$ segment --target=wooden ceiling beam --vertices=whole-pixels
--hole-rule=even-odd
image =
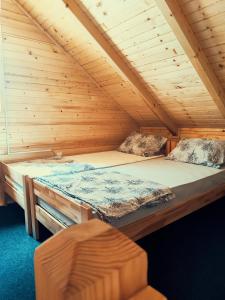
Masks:
[[[225,118],[225,91],[221,83],[217,77],[206,56],[202,48],[200,43],[194,33],[186,17],[183,12],[178,0],[155,0],[155,2],[173,31],[175,35],[198,74],[203,83],[223,116]]]
[[[177,127],[174,122],[162,108],[156,96],[150,88],[146,86],[142,79],[130,68],[128,64],[122,56],[118,54],[118,52],[101,32],[95,23],[88,14],[81,3],[77,3],[80,1],[68,0],[63,0],[67,8],[69,9],[92,36],[106,53],[110,59],[110,61],[115,68],[129,81],[143,98],[146,104],[151,110],[170,131],[171,132],[176,135],[177,133]]]

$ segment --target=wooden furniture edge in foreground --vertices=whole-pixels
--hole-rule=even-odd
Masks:
[[[146,252],[119,231],[109,225],[98,220],[93,220],[82,224],[73,226],[60,232],[48,240],[36,249],[35,254],[35,268],[36,300],[52,299],[57,300],[71,299],[78,300],[105,300],[109,299],[120,300],[142,300],[146,299],[157,300],[166,300],[166,298],[154,289],[148,286],[147,279],[147,268],[148,264]]]

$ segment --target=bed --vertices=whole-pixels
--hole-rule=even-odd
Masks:
[[[146,178],[170,187],[175,195],[175,198],[167,202],[149,207],[142,207],[124,217],[112,220],[111,224],[120,230],[133,240],[139,239],[158,229],[220,198],[225,195],[225,173],[224,169],[216,169],[208,167],[166,160],[162,157],[155,157],[152,159],[145,158],[138,161],[128,161],[113,166],[110,168],[124,174],[134,174],[141,178]],[[77,203],[69,196],[36,180],[29,178],[29,185],[33,234],[35,238],[39,237],[38,221],[47,227],[53,234],[73,224],[82,223],[94,218],[99,218],[89,205]],[[83,156],[80,161],[87,162],[94,162]]]
[[[30,193],[28,183],[29,179],[38,176],[50,174],[51,168],[47,166],[50,164],[55,165],[60,165],[67,163],[69,164],[74,161],[79,161],[94,162],[97,167],[106,166],[136,161],[144,160],[147,158],[133,155],[129,155],[116,151],[108,151],[89,154],[73,155],[69,156],[57,157],[53,151],[49,150],[45,151],[26,154],[8,155],[3,158],[0,165],[0,181],[1,199],[7,201],[12,199],[24,209],[26,230],[28,234],[32,234],[32,227],[30,203]]]
[[[41,159],[46,159],[54,156],[54,152],[50,150],[43,150],[45,151],[38,152],[22,153],[6,155],[0,156],[0,204],[5,205],[9,202],[13,200],[18,204],[24,209],[25,220],[26,230],[28,234],[32,234],[30,211],[30,206],[28,189],[27,174],[25,173],[21,173],[14,169],[13,166],[16,162],[18,164],[26,160]]]

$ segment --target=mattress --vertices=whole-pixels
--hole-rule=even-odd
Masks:
[[[125,173],[136,176],[140,178],[151,180],[172,188],[178,186],[196,181],[200,179],[209,177],[210,176],[224,171],[224,169],[217,169],[209,167],[198,165],[179,162],[169,160],[165,160],[165,157],[155,158],[157,159],[133,163],[125,165],[118,166],[111,168],[123,173]]]
[[[200,193],[206,192],[223,184],[225,184],[225,169],[217,169],[196,165],[166,160],[163,158],[157,158],[155,159],[129,163],[125,165],[114,166],[109,168],[110,169],[116,170],[122,173],[130,174],[153,181],[157,182],[170,187],[175,194],[176,198],[160,205],[149,207],[143,207],[138,210],[112,222],[112,225],[119,228],[146,216],[150,216],[160,210],[172,207],[177,203],[181,203],[187,201]],[[59,221],[65,225],[69,226],[74,223],[74,222],[46,203],[42,199],[38,199],[39,205],[42,207],[52,215]]]
[[[160,157],[161,156],[145,157],[135,155],[123,153],[115,150],[116,151],[109,151],[78,155],[61,157],[61,159],[48,158],[44,159],[32,160],[23,162],[11,163],[10,166],[16,171],[21,174],[30,176],[31,178],[39,176],[43,176],[51,174],[51,170],[47,164],[52,163],[58,164],[63,163],[77,163],[75,162],[81,163],[85,163],[93,165],[95,167],[105,167],[121,165],[150,160]]]

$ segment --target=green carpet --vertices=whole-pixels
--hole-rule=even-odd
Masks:
[[[139,243],[149,254],[149,281],[151,285],[166,295],[169,300],[225,300],[225,241],[224,237],[225,225],[225,199],[221,199],[215,203],[192,214],[139,241]],[[7,207],[0,207],[0,247],[1,251],[0,260],[0,300],[33,300],[35,296],[34,287],[33,262],[33,256],[34,250],[39,244],[26,234],[24,225],[23,210],[16,205],[10,205]]]

